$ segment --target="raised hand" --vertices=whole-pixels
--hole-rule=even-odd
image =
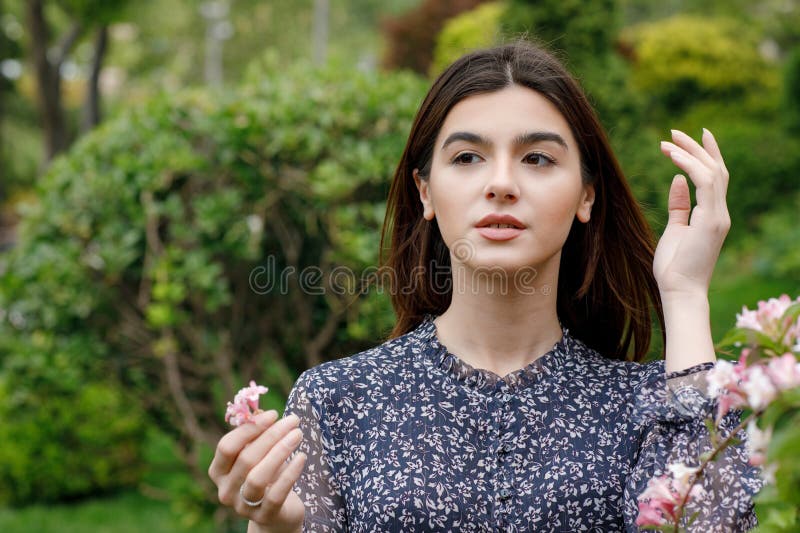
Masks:
[[[251,520],[251,531],[280,532],[290,532],[301,531],[304,515],[304,505],[292,488],[302,472],[306,461],[305,454],[300,453],[287,462],[288,458],[299,445],[302,439],[302,431],[298,428],[299,420],[295,414],[277,421],[278,415],[275,410],[257,415],[254,423],[243,424],[225,435],[219,442],[208,473],[218,488],[218,495],[220,502],[233,508],[240,515]]]
[[[653,271],[662,296],[678,294],[707,295],[713,270],[731,223],[727,208],[726,197],[729,175],[716,141],[711,133],[704,129],[702,137],[702,146],[688,135],[678,130],[672,130],[672,142],[664,141],[660,144],[662,152],[690,177],[696,188],[696,206],[692,209],[688,185],[685,175],[676,175],[670,187],[668,202],[669,217],[667,225],[656,249],[654,260]]]

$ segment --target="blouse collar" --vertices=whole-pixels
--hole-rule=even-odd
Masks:
[[[562,325],[562,338],[546,353],[525,367],[502,377],[489,370],[474,368],[451,352],[439,342],[434,321],[437,315],[425,314],[422,323],[411,333],[423,343],[423,356],[448,375],[467,386],[480,390],[519,389],[525,388],[547,376],[553,375],[560,370],[569,357],[572,339],[567,328]]]

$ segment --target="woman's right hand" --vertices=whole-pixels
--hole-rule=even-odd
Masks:
[[[298,428],[299,419],[295,414],[278,421],[278,413],[273,410],[258,415],[253,423],[244,424],[232,430],[221,438],[208,471],[210,477],[218,488],[218,496],[221,503],[231,507],[240,515],[251,520],[251,532],[255,524],[257,530],[268,532],[295,532],[301,529],[304,517],[304,504],[292,488],[302,472],[306,461],[306,454],[298,453],[290,462],[286,461],[302,440],[302,431]],[[249,506],[244,499],[254,502],[263,501],[257,506]]]

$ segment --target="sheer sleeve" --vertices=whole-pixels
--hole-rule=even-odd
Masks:
[[[716,401],[708,397],[706,375],[714,363],[704,363],[681,371],[665,374],[663,361],[642,365],[641,377],[634,386],[633,417],[642,435],[635,464],[626,482],[624,508],[625,531],[632,532],[637,531],[638,497],[645,489],[650,478],[668,473],[667,465],[679,461],[689,466],[697,466],[702,453],[712,448],[705,420],[716,413]],[[688,504],[684,516],[688,518],[699,511],[697,519],[688,527],[688,531],[716,532],[734,532],[747,531],[757,525],[752,498],[762,485],[758,469],[749,465],[745,442],[746,434],[742,429],[736,436],[741,442],[730,447],[707,466],[699,483],[704,490],[704,496]],[[739,424],[741,411],[735,410],[728,413],[720,425],[721,438],[727,437]]]
[[[303,440],[295,453],[306,453],[307,461],[303,472],[293,488],[305,505],[305,518],[302,531],[325,532],[344,531],[346,522],[344,502],[329,458],[333,441],[324,426],[321,414],[321,400],[315,397],[312,370],[303,373],[298,379],[289,395],[284,415],[296,414],[300,419],[300,427],[303,432]]]

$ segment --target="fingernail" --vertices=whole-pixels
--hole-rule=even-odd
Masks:
[[[678,130],[672,129],[670,131],[672,136],[678,135],[680,132]]]
[[[277,420],[278,416],[277,411],[273,410],[269,410],[256,416],[255,420],[260,423]]]
[[[293,425],[299,423],[299,418],[296,414],[292,414],[285,418],[289,423]]]
[[[713,136],[713,135],[708,129],[704,128],[703,129],[703,133],[706,134]]]

